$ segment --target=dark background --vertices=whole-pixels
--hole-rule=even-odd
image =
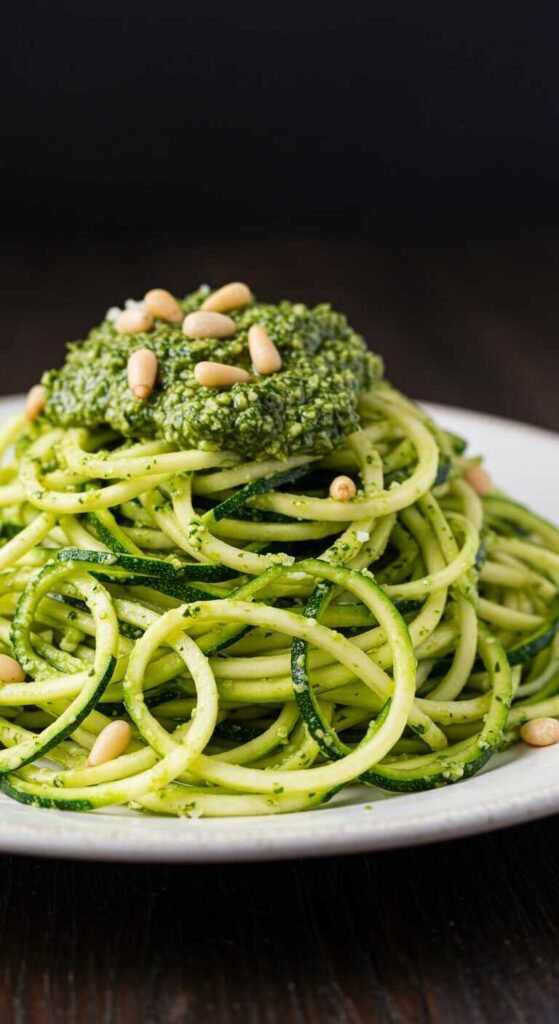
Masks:
[[[10,85],[4,133],[8,181],[3,197],[3,223],[17,229],[64,231],[228,232],[308,229],[373,231],[391,239],[417,231],[444,236],[557,226],[559,76],[557,62],[557,27],[552,4],[476,4],[381,2],[263,3],[114,2],[102,0],[89,4],[24,0],[4,13]]]
[[[372,2],[281,3],[94,2],[22,0],[3,11],[5,53],[0,74],[4,79],[2,224],[3,346],[10,368],[0,381],[3,392],[27,389],[44,366],[61,363],[64,341],[79,337],[111,306],[159,284],[182,294],[201,283],[245,278],[260,296],[274,300],[287,296],[311,302],[331,299],[385,356],[390,376],[405,390],[421,397],[525,418],[544,426],[557,426],[556,399],[559,246],[558,19],[551,3],[526,5]],[[450,369],[443,387],[433,368],[443,363]],[[520,366],[509,359],[511,348],[518,350]]]
[[[389,375],[416,396],[496,412],[559,430],[558,376],[559,280],[559,48],[554,4],[383,3],[95,3],[25,1],[3,11],[2,219],[2,393],[24,390],[63,356],[63,341],[82,335],[109,307],[159,284],[182,294],[200,283],[245,279],[263,298],[331,299],[385,356]],[[17,1024],[451,1024],[554,1024],[559,1019],[557,819],[424,849],[307,863],[181,868],[73,864],[0,857],[0,1018]]]

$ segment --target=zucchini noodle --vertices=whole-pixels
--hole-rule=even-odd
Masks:
[[[335,452],[246,461],[233,451],[183,450],[168,441],[127,439],[110,429],[54,427],[45,416],[32,425],[18,415],[0,430],[0,653],[14,657],[27,675],[26,682],[0,682],[0,786],[5,794],[33,806],[84,811],[122,804],[145,812],[186,817],[270,814],[314,808],[353,782],[398,792],[426,790],[472,776],[499,749],[517,739],[521,724],[541,715],[559,717],[559,531],[498,491],[480,498],[467,482],[464,446],[384,381],[359,394],[360,427]],[[98,734],[116,717],[130,723],[133,737],[124,752],[100,764],[87,764]],[[354,500],[342,501],[328,496],[333,467],[357,480]]]

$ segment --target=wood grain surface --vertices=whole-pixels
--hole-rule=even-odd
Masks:
[[[262,865],[159,867],[87,864],[0,856],[0,1024],[443,1024],[556,1024],[559,1017],[559,823],[552,819],[490,835],[407,851]],[[179,243],[156,239],[105,241],[17,238],[5,245],[1,392],[27,389],[43,367],[61,362],[63,341],[80,336],[110,305],[160,284],[182,293],[204,280],[217,284],[235,278],[247,279],[259,295],[276,300],[286,295],[312,302],[327,298],[341,308],[385,357],[390,377],[406,391],[428,399],[504,414],[558,430],[559,243],[539,238],[476,243],[434,251],[425,246],[383,247],[361,239],[285,238],[273,244],[263,239]]]

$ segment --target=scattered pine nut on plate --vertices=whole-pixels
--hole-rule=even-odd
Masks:
[[[468,467],[464,474],[465,479],[480,497],[488,494],[492,491],[494,487],[492,479],[490,475],[484,466],[478,464]]]
[[[21,682],[25,681],[25,672],[20,664],[12,657],[4,654],[0,654],[0,682],[6,683]]]
[[[132,732],[130,724],[123,720],[114,720],[105,726],[96,738],[87,760],[88,766],[93,767],[114,759],[123,754],[132,739]]]
[[[533,719],[523,724],[520,730],[520,735],[524,742],[532,746],[540,747],[553,745],[559,742],[559,720],[549,717],[542,717]]]
[[[330,497],[338,501],[349,502],[357,495],[357,488],[353,480],[349,476],[341,475],[332,480],[329,489]]]
[[[32,387],[28,393],[25,406],[25,417],[29,422],[33,422],[44,410],[46,403],[46,392],[43,385],[37,384]]]

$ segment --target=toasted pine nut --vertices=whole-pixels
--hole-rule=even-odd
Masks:
[[[529,745],[539,747],[547,746],[555,744],[559,741],[559,721],[553,718],[547,717],[542,717],[534,719],[523,724],[520,730],[520,735],[523,741]]]
[[[237,329],[236,323],[229,317],[217,312],[203,312],[197,311],[186,316],[183,322],[183,333],[188,336],[194,338],[224,338],[229,337],[235,334]]]
[[[279,371],[282,365],[282,358],[275,344],[265,329],[260,324],[255,324],[250,327],[248,335],[248,344],[252,362],[254,368],[260,375],[267,375]]]
[[[25,673],[18,661],[8,655],[0,654],[0,681],[6,683],[23,682],[25,679]]]
[[[157,376],[158,364],[157,358],[151,350],[145,348],[139,349],[132,353],[128,361],[127,368],[128,382],[130,389],[137,399],[144,400],[149,396],[153,390]]]
[[[132,737],[132,731],[129,723],[123,720],[113,720],[98,735],[89,754],[87,762],[88,766],[93,767],[114,759],[124,752]]]
[[[172,323],[179,323],[183,318],[183,312],[177,300],[169,291],[159,288],[149,290],[144,297],[144,303],[147,313],[156,318]]]
[[[476,464],[465,470],[464,478],[476,492],[480,496],[486,495],[493,490],[493,484],[491,476],[485,468],[481,465]]]
[[[46,392],[43,385],[38,384],[33,386],[28,393],[25,406],[25,418],[30,422],[34,421],[42,412],[46,403]]]
[[[357,490],[355,483],[352,479],[344,475],[340,475],[332,480],[329,490],[329,494],[334,500],[341,501],[350,501],[356,496]]]
[[[115,321],[115,327],[117,332],[121,334],[132,334],[149,331],[153,325],[153,317],[146,311],[131,308],[121,311],[118,315]]]
[[[200,308],[204,311],[211,311],[224,313],[234,309],[238,309],[244,307],[251,301],[252,297],[251,293],[246,284],[239,282],[232,282],[220,288],[211,294],[202,304]]]
[[[194,369],[194,376],[197,383],[206,387],[223,388],[227,388],[238,382],[246,382],[250,380],[250,374],[243,369],[231,365],[208,361],[202,361],[197,363]]]

